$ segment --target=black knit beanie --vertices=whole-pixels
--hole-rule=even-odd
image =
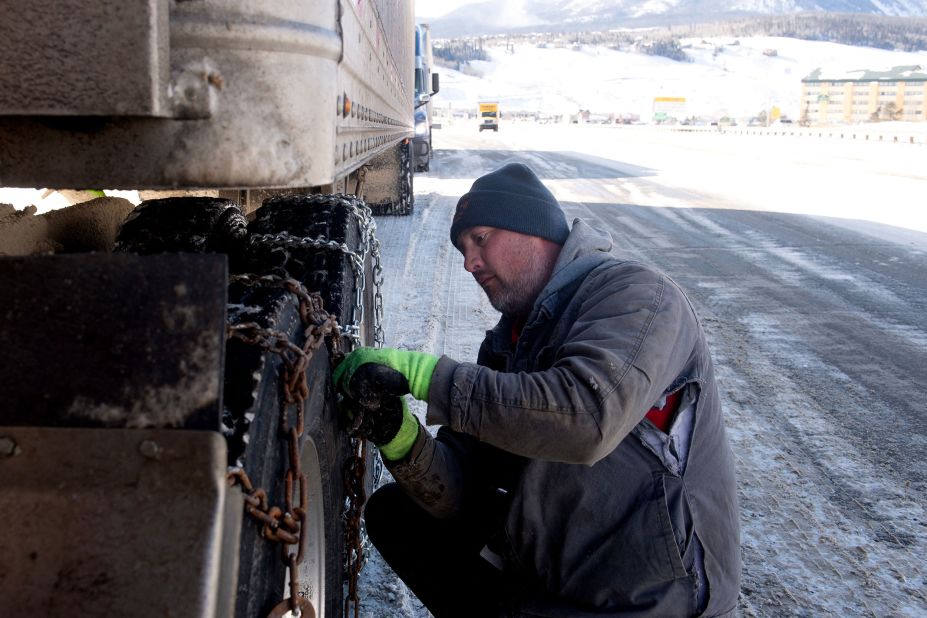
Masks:
[[[557,200],[529,167],[520,163],[510,163],[477,179],[473,184],[470,191],[462,196],[458,202],[450,231],[451,242],[456,246],[456,240],[461,231],[474,226],[489,226],[544,238],[561,245],[565,242],[570,231],[564,214]]]

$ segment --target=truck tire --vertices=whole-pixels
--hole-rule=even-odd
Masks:
[[[426,172],[430,172],[430,162],[433,156],[433,153],[431,137],[429,135],[428,148],[428,153],[425,159],[425,161],[421,167],[421,171]]]
[[[228,318],[230,326],[255,323],[268,330],[285,334],[293,343],[302,344],[304,328],[294,295],[280,286],[260,284],[258,275],[273,275],[267,281],[295,278],[310,292],[319,291],[326,309],[343,326],[355,325],[356,343],[374,344],[375,318],[372,251],[366,251],[363,258],[363,290],[358,294],[357,265],[343,250],[355,251],[363,245],[364,223],[356,216],[370,213],[359,199],[339,195],[296,195],[266,199],[245,232],[237,206],[225,200],[194,198],[171,198],[141,204],[123,226],[117,247],[135,252],[207,251],[231,246]],[[300,573],[299,595],[310,600],[318,617],[343,616],[346,583],[345,512],[349,503],[344,481],[345,462],[351,460],[352,444],[337,413],[331,379],[331,348],[325,344],[313,354],[306,372],[305,428],[300,443],[300,464],[308,479],[306,550]],[[284,507],[285,475],[290,465],[286,440],[281,438],[281,356],[260,347],[231,337],[227,342],[224,383],[223,428],[229,448],[229,466],[244,469],[254,487],[267,491],[269,505]],[[266,615],[288,595],[289,572],[281,558],[281,545],[262,538],[262,524],[243,513],[235,613],[238,618]],[[374,451],[369,448],[361,485],[368,491],[373,487]],[[204,239],[191,242],[191,234]]]
[[[373,251],[357,251],[364,243],[363,216],[370,225],[369,212],[359,199],[341,195],[294,195],[269,198],[257,212],[248,229],[252,241],[248,263],[249,271],[275,272],[298,279],[309,291],[319,291],[327,311],[335,316],[344,329],[354,326],[357,344],[373,345],[376,319]],[[309,498],[307,563],[301,573],[300,594],[311,598],[318,616],[342,616],[347,582],[345,538],[348,501],[344,481],[345,463],[351,459],[352,444],[338,415],[330,377],[331,363],[326,346],[315,354],[306,374],[309,397],[306,402],[305,434],[301,447],[301,467],[309,475]],[[284,597],[286,577],[263,578],[265,568],[281,564],[277,548],[258,538],[260,527],[254,524],[247,535],[255,537],[250,565],[245,563],[246,532],[242,536],[240,576],[262,583],[264,603],[256,603],[247,594],[237,606],[237,617],[264,615],[274,601]],[[250,440],[245,449],[245,469],[272,466],[275,454],[284,460],[278,430],[278,414],[267,415],[262,429],[255,427],[258,417],[249,423],[255,440]],[[374,453],[369,449],[362,484],[368,492],[373,487]],[[343,252],[344,246],[363,255],[362,278],[351,258]],[[267,381],[265,399],[276,403],[279,396],[276,380]],[[280,463],[267,479],[279,479],[271,495],[283,495]],[[294,314],[290,319],[296,335],[304,329]]]
[[[242,256],[247,244],[247,222],[237,204],[228,199],[204,197],[185,197],[148,200],[138,205],[123,222],[118,233],[114,249],[118,252],[134,253],[146,255],[171,252],[200,253],[224,253],[229,255],[230,259]]]

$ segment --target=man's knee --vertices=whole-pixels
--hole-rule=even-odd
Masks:
[[[391,485],[387,485],[377,489],[368,499],[364,507],[364,521],[367,532],[372,541],[376,543],[381,531],[385,526],[381,525],[385,514],[389,512],[389,498],[387,489]]]
[[[385,535],[395,535],[397,528],[402,527],[407,519],[410,506],[415,506],[397,483],[389,483],[375,490],[366,503],[364,510],[364,517],[365,525],[368,535],[375,546],[380,547],[384,540]]]

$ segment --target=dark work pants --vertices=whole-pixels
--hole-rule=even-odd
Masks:
[[[498,615],[504,591],[502,573],[481,557],[480,553],[492,530],[494,519],[492,512],[463,515],[450,519],[436,519],[414,503],[396,483],[390,483],[378,489],[366,503],[364,519],[369,537],[386,561],[436,618],[473,617],[489,617]]]

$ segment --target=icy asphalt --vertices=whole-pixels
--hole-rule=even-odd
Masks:
[[[744,616],[927,616],[927,538],[924,392],[927,388],[927,245],[922,204],[927,188],[927,146],[873,144],[869,147],[794,139],[762,142],[739,136],[649,133],[642,129],[510,126],[495,134],[479,134],[466,123],[435,131],[436,155],[429,173],[415,177],[416,207],[411,217],[377,219],[385,271],[386,344],[474,361],[480,340],[497,316],[447,240],[454,203],[476,177],[511,159],[531,164],[562,202],[569,217],[583,217],[614,236],[617,253],[656,264],[682,284],[692,298],[710,338],[738,471],[744,562],[740,613]],[[423,618],[429,615],[374,552],[362,576],[362,616]]]

